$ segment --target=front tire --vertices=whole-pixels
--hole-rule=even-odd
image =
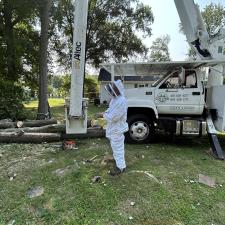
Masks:
[[[154,138],[155,133],[154,120],[153,120],[145,115],[141,114],[137,114],[139,115],[135,115],[129,116],[127,120],[129,128],[128,132],[125,135],[127,144],[128,143],[136,143],[140,144],[152,142]]]

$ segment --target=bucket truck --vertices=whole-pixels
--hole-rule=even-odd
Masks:
[[[225,86],[223,86],[223,64],[225,63],[224,52],[224,48],[220,41],[225,35],[224,29],[222,29],[216,34],[212,36],[208,34],[204,24],[198,7],[193,0],[174,0],[178,11],[187,40],[199,57],[198,61],[188,62],[142,63],[112,64],[103,64],[99,74],[104,73],[109,75],[112,81],[118,77],[135,76],[158,76],[162,77],[150,87],[126,89],[126,94],[128,102],[128,118],[129,130],[126,134],[126,141],[130,143],[145,143],[152,140],[154,135],[157,130],[163,130],[175,135],[192,135],[199,136],[208,135],[212,145],[213,152],[218,159],[225,159],[222,149],[217,138],[217,133],[225,133]],[[87,130],[87,112],[86,101],[83,97],[83,90],[85,51],[85,37],[87,18],[87,0],[76,0],[75,11],[74,33],[72,67],[71,92],[70,99],[66,105],[66,119],[67,133],[85,133]],[[205,78],[208,74],[208,82],[205,86]],[[209,68],[203,70],[202,67]]]

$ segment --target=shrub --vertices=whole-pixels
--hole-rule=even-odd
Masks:
[[[0,119],[2,119],[9,118],[13,120],[24,119],[25,117],[25,115],[23,103],[23,91],[21,87],[14,82],[10,81],[7,81],[0,79]]]

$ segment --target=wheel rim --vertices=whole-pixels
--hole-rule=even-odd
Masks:
[[[148,137],[149,133],[149,125],[143,121],[137,121],[132,124],[131,125],[129,131],[131,138],[136,141],[140,141],[144,140]]]

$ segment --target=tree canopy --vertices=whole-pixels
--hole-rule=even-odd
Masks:
[[[136,33],[139,32],[146,36],[151,36],[151,26],[154,20],[152,12],[150,7],[145,5],[138,0],[90,0],[89,4],[87,32],[86,59],[93,65],[97,67],[100,63],[112,60],[116,62],[126,61],[127,60],[136,53],[139,54],[146,54],[147,50],[141,39]],[[52,40],[53,44],[53,49],[58,53],[60,65],[70,66],[70,61],[72,48],[73,28],[72,30],[74,8],[71,0],[62,0],[57,3],[56,10],[54,16],[54,20],[56,23],[54,27]]]

